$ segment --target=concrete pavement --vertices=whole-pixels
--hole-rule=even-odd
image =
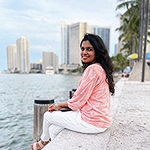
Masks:
[[[126,78],[122,78],[116,85],[116,95],[111,98],[112,104],[113,119],[112,126],[103,133],[97,134],[84,134],[73,132],[68,130],[64,130],[51,142],[42,150],[139,150],[150,150],[150,82],[146,82],[142,83],[138,81],[130,81]]]
[[[143,83],[139,82],[134,82],[126,81],[124,85],[123,90],[119,99],[118,108],[116,114],[115,114],[113,123],[111,129],[111,133],[109,141],[107,146],[107,150],[150,150],[150,82]]]

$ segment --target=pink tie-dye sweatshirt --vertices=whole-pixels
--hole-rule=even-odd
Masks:
[[[107,128],[110,126],[111,122],[111,118],[110,101],[110,96],[109,87],[107,83],[106,82],[106,74],[103,68],[97,63],[96,63],[87,67],[84,72],[76,92],[75,92],[73,97],[67,101],[68,105],[73,111],[80,110],[82,119],[86,122],[95,126],[102,128]]]

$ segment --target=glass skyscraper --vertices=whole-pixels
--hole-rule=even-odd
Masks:
[[[109,53],[110,51],[110,28],[103,27],[93,26],[92,27],[92,33],[95,34],[99,35],[102,39],[103,40],[108,51]]]

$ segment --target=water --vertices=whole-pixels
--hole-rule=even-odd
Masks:
[[[60,101],[64,101],[68,99],[69,97],[69,90],[70,90],[77,87],[81,78],[81,76],[60,75],[54,75],[34,74],[0,74],[0,150],[30,150],[30,145],[33,141],[33,111],[34,99],[39,98],[44,98],[51,99],[55,98],[55,103],[58,103]]]

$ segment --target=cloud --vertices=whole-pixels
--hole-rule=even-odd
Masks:
[[[54,24],[56,21],[51,19],[48,15],[44,14],[41,15],[38,11],[33,10],[21,11],[20,10],[18,11],[6,9],[2,9],[3,13],[1,11],[1,13],[0,17],[2,22],[4,23],[0,25],[0,27],[1,29],[16,33],[17,32],[24,31],[30,33],[37,31],[36,32],[36,33],[43,32],[47,32],[47,28],[51,28],[49,27]]]
[[[82,0],[80,2],[69,0],[71,1],[66,1],[62,0],[61,2],[57,0],[52,2],[53,1],[47,0],[40,0],[36,1],[34,0],[30,0],[19,2],[17,4],[19,8],[19,6],[24,9],[17,9],[16,11],[16,7],[13,4],[14,0],[12,0],[7,7],[9,8],[3,8],[0,10],[0,14],[1,22],[3,22],[4,23],[0,25],[0,29],[4,31],[4,30],[18,36],[24,35],[30,38],[35,38],[35,39],[40,36],[44,39],[44,33],[46,38],[48,35],[53,37],[54,33],[60,34],[60,21],[63,20],[68,20],[71,22],[77,22],[81,21],[83,22],[87,22],[91,24],[102,26],[108,26],[117,25],[113,23],[117,21],[115,21],[115,15],[114,17],[113,15],[111,19],[106,19],[109,15],[109,17],[114,13],[105,13],[108,11],[102,6],[105,5],[97,0],[93,2],[95,3],[87,1],[85,4]],[[113,11],[114,7],[110,9],[110,2],[107,1],[105,2],[108,7],[109,11]]]
[[[45,46],[41,45],[36,45],[38,44],[34,45],[30,45],[32,46],[30,48],[38,52],[42,52],[41,53],[44,51],[52,51],[52,47],[49,45],[43,45]]]
[[[37,53],[41,53],[43,51],[54,51],[60,55],[61,45],[61,20],[66,20],[70,22],[87,22],[92,25],[97,25],[102,27],[107,26],[111,26],[112,34],[116,34],[114,30],[118,27],[118,22],[119,22],[115,16],[116,0],[107,0],[103,1],[97,0],[92,1],[90,0],[79,0],[81,1],[73,0],[53,0],[55,1],[49,0],[28,0],[22,1],[10,0],[8,1],[4,0],[0,0],[0,18],[1,22],[0,27],[0,34],[1,32],[0,39],[1,51],[5,51],[7,46],[7,45],[15,43],[17,39],[23,36],[29,39],[30,43],[31,51],[37,51]]]
[[[35,10],[32,10],[28,9],[27,11],[23,11],[17,10],[18,11],[12,10],[8,10],[10,9],[3,8],[1,11],[3,12],[0,16],[2,24],[0,26],[0,30],[3,30],[3,34],[9,34],[18,36],[18,38],[22,35],[29,39],[31,45],[34,44],[38,44],[45,45],[49,44],[52,45],[56,42],[59,43],[58,40],[60,40],[60,22],[53,20],[46,14],[42,14],[39,12]],[[5,36],[0,36],[1,40],[3,40],[3,37]],[[12,43],[15,43],[17,41],[12,41]]]

